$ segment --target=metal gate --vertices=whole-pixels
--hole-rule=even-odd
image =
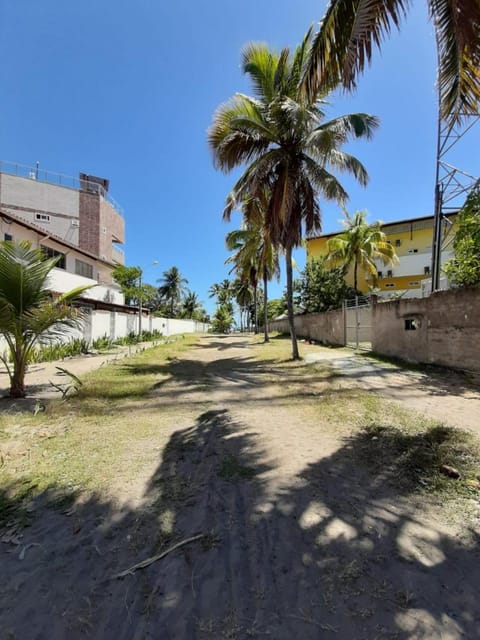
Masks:
[[[372,317],[372,311],[369,297],[357,296],[353,299],[344,301],[344,317],[345,345],[357,349],[371,350]]]

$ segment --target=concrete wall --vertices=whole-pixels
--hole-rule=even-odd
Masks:
[[[335,345],[345,345],[344,319],[343,310],[339,310],[331,311],[324,313],[308,314],[295,316],[295,326],[298,337],[309,339],[313,339],[324,344]],[[270,322],[268,328],[272,331],[289,332],[288,322],[287,318]]]
[[[463,370],[480,371],[480,289],[456,289],[436,293],[427,298],[417,299],[401,299],[396,301],[377,303],[373,308],[372,348],[377,353],[419,363],[430,363]]]
[[[120,305],[124,305],[124,296],[120,286],[116,284],[107,285],[99,285],[95,280],[74,274],[61,269],[54,268],[50,273],[47,282],[47,286],[53,291],[60,293],[64,293],[78,287],[87,286],[92,287],[83,295],[96,300],[100,300]]]

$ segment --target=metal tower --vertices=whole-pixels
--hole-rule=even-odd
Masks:
[[[440,289],[440,276],[441,254],[442,249],[449,240],[449,233],[450,221],[445,217],[447,213],[458,211],[463,205],[466,197],[475,186],[480,183],[480,179],[455,166],[455,154],[462,140],[480,120],[480,114],[464,113],[456,123],[447,123],[439,114],[438,127],[436,173],[434,216],[434,229],[432,249],[432,266],[431,270],[432,284],[432,292]]]

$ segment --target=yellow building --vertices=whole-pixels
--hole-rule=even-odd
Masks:
[[[397,264],[384,266],[381,260],[377,262],[378,276],[376,286],[380,295],[387,295],[394,292],[407,293],[409,297],[420,297],[422,293],[422,280],[429,279],[432,259],[433,216],[422,217],[386,223],[381,226],[382,230],[386,235],[388,240],[394,247],[399,260]],[[448,214],[443,224],[441,266],[453,257],[453,241],[455,230],[456,213]],[[307,259],[323,257],[327,255],[327,241],[342,232],[325,234],[307,239],[306,243]],[[366,278],[364,273],[359,267],[358,280],[358,288],[366,294],[374,285],[372,278]],[[353,286],[353,267],[348,272],[346,279],[349,285]]]

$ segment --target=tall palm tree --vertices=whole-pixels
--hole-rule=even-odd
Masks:
[[[232,262],[239,273],[247,276],[253,289],[254,295],[255,333],[257,330],[258,318],[257,314],[258,302],[257,290],[259,277],[263,280],[264,312],[264,341],[269,342],[267,315],[268,283],[274,276],[278,280],[280,274],[278,252],[269,235],[269,229],[265,222],[265,212],[269,199],[269,195],[266,191],[256,197],[248,199],[243,205],[244,219],[241,229],[230,232],[226,237],[227,249],[236,253],[226,261]]]
[[[32,350],[38,344],[56,339],[65,334],[66,328],[75,328],[81,319],[81,312],[70,305],[90,286],[79,287],[60,296],[54,297],[48,287],[48,275],[58,262],[58,258],[46,259],[42,251],[25,242],[15,243],[10,241],[0,243],[0,333],[7,343],[10,359],[0,355],[0,359],[6,367],[10,381],[10,397],[20,398],[25,396],[25,375]]]
[[[393,245],[387,242],[386,234],[381,231],[381,227],[379,222],[367,224],[365,211],[358,211],[352,216],[344,209],[346,220],[344,221],[345,231],[329,240],[327,244],[328,251],[327,264],[334,266],[341,266],[346,270],[353,265],[354,283],[354,289],[357,290],[359,268],[366,272],[372,279],[375,284],[377,280],[377,266],[374,260],[380,260],[385,265],[399,263]]]
[[[235,299],[240,311],[240,330],[243,331],[244,327],[249,330],[249,326],[250,310],[253,303],[253,292],[248,278],[237,276],[232,284]],[[245,315],[245,325],[243,321]]]
[[[157,280],[162,285],[158,288],[159,296],[166,301],[170,308],[170,313],[173,318],[175,313],[175,309],[180,303],[182,296],[185,291],[188,280],[184,278],[179,270],[177,266],[173,266],[162,273],[162,278]]]
[[[331,170],[348,171],[364,186],[368,178],[365,167],[354,157],[341,150],[342,145],[352,138],[371,137],[378,124],[376,117],[362,113],[343,116],[327,122],[319,94],[302,92],[300,83],[310,48],[311,29],[292,55],[287,48],[276,54],[261,44],[250,44],[243,51],[242,68],[253,84],[254,96],[237,94],[216,110],[208,136],[216,167],[226,172],[244,164],[246,168],[227,199],[223,218],[230,219],[232,210],[247,198],[256,196],[262,190],[268,190],[270,194],[265,220],[272,242],[284,249],[286,267],[289,323],[293,358],[299,357],[295,332],[292,293],[292,250],[300,244],[303,231],[310,233],[320,230],[320,209],[316,198],[320,194],[327,199],[344,202],[348,195]]]
[[[408,0],[330,0],[318,31],[313,40],[310,56],[305,73],[305,86],[309,94],[313,96],[332,78],[339,79],[347,89],[355,88],[357,76],[363,71],[366,63],[370,63],[374,46],[380,49],[382,42],[394,27],[400,28],[400,24],[412,2]],[[438,62],[437,79],[439,91],[439,102],[441,117],[453,123],[461,118],[462,114],[477,114],[480,102],[480,0],[427,0],[428,11],[435,30]]]
[[[223,305],[232,306],[232,300],[235,294],[232,286],[232,282],[226,278],[221,282],[212,284],[209,290],[209,297],[212,298],[214,297],[217,298],[217,305],[221,306]]]

